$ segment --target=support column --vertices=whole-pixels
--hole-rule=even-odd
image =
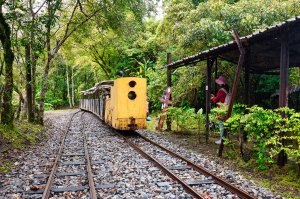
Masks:
[[[248,106],[250,105],[250,97],[249,93],[250,81],[250,72],[249,68],[250,62],[250,49],[246,49],[245,60],[245,74],[244,78],[245,86],[244,103],[245,104]]]
[[[289,46],[288,35],[285,31],[285,33],[283,33],[281,40],[281,44],[280,71],[280,88],[279,103],[279,107],[283,107],[288,106],[288,76],[289,58]]]
[[[214,79],[217,79],[218,77],[218,60],[216,56],[215,61],[215,68],[214,75]],[[217,84],[215,81],[214,83],[214,92],[216,95],[218,88]]]
[[[206,117],[206,143],[208,143],[209,137],[209,115],[211,107],[210,103],[211,91],[211,70],[213,63],[213,61],[212,60],[208,58],[207,61],[207,76],[206,81],[207,79],[206,86]]]
[[[169,66],[167,69],[167,87],[172,87],[172,70]],[[167,118],[166,122],[167,126],[167,131],[171,131],[171,124],[172,122],[170,117],[168,115]],[[172,61],[171,53],[167,53],[167,64],[169,65]],[[171,94],[170,93],[170,99],[169,99],[171,102],[172,98]]]
[[[279,103],[279,107],[283,107],[288,106],[288,78],[289,58],[289,42],[288,33],[286,30],[283,34],[282,32],[281,41],[281,46],[280,65],[280,86]],[[280,166],[284,166],[287,160],[287,155],[283,150],[279,153],[277,163]],[[285,143],[285,141],[283,141],[283,146]],[[285,117],[284,115],[281,116]],[[284,136],[284,134],[281,135]]]

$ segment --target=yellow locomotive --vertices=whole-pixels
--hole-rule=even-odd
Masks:
[[[96,84],[93,88],[81,92],[80,109],[92,112],[102,120],[114,128],[120,130],[129,130],[146,129],[146,116],[147,118],[146,110],[147,106],[146,97],[146,78],[128,77],[123,77],[115,80],[104,81]]]

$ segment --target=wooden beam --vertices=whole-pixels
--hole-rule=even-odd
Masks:
[[[206,69],[207,74],[206,83],[206,115],[206,143],[208,143],[209,137],[209,115],[211,108],[210,104],[211,88],[211,71],[213,63],[213,60],[212,60],[208,58],[207,61],[207,65]]]
[[[289,42],[288,33],[284,32],[281,39],[281,46],[280,65],[280,90],[279,103],[279,107],[284,107],[288,105],[288,76],[289,58]]]
[[[237,92],[238,84],[239,78],[240,80],[240,75],[243,64],[244,64],[245,50],[243,47],[238,34],[235,30],[233,33],[233,36],[235,40],[238,45],[238,46],[240,53],[237,69],[233,85],[231,93],[231,97],[227,113],[225,117],[225,121],[226,120],[231,116],[231,114],[233,107]]]
[[[250,56],[250,49],[248,49],[246,50],[245,61],[245,77],[244,75],[245,86],[244,103],[244,105],[245,103],[248,107],[250,103],[249,86],[250,88],[250,72],[249,68]]]
[[[280,83],[279,102],[279,107],[284,107],[288,106],[288,78],[289,58],[289,43],[288,32],[286,29],[286,31],[282,33],[281,40],[281,45],[280,64]],[[277,164],[280,166],[284,166],[287,160],[287,155],[283,149],[278,155],[278,157]],[[285,145],[285,140],[283,140],[281,144]],[[284,131],[282,134],[281,132],[281,136],[285,135]],[[286,117],[285,116],[282,112],[282,117]]]
[[[214,72],[214,78],[217,79],[218,77],[218,59],[216,56],[215,61],[215,72],[214,70],[215,74]],[[214,93],[217,93],[217,88],[218,90],[217,84],[218,83],[214,82]]]
[[[225,122],[231,115],[234,103],[236,96],[238,86],[238,82],[240,78],[240,75],[243,64],[244,64],[245,50],[243,47],[238,34],[235,30],[233,33],[233,36],[238,46],[240,53],[237,69],[233,85],[231,93],[231,97],[227,113],[224,119]],[[222,157],[222,154],[224,146],[223,140],[222,138],[221,143],[219,148],[218,155],[220,157]],[[225,129],[224,133],[223,137],[225,137],[227,135],[227,131]]]

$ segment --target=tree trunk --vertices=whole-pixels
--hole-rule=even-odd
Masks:
[[[31,70],[32,65],[31,58],[31,51],[30,46],[28,43],[25,47],[25,62],[26,80],[26,88],[27,106],[27,114],[28,122],[34,122],[33,101],[32,96],[32,75]]]
[[[16,85],[14,83],[13,87],[15,92],[19,94],[19,103],[18,108],[16,113],[16,117],[14,117],[18,120],[19,120],[21,111],[22,109],[22,104],[24,104],[25,100],[23,95],[22,93]]]
[[[67,95],[69,103],[69,107],[72,108],[72,105],[70,96],[70,92],[69,77],[68,70],[68,66],[66,66],[66,72],[67,86]]]
[[[2,108],[2,98],[4,89],[4,85],[1,85],[0,88],[0,111]]]
[[[51,53],[51,45],[50,41],[51,31],[51,26],[50,19],[47,20],[49,20],[47,24],[46,25],[47,32],[46,33],[46,44],[47,56],[47,60],[42,78],[41,85],[40,103],[38,119],[38,123],[42,125],[43,125],[44,112],[45,94],[46,96],[47,86],[47,81],[51,63],[52,63],[52,59],[53,57]],[[47,1],[48,5],[47,10],[48,8],[48,14],[51,15],[51,8],[50,1]]]
[[[12,103],[13,81],[13,67],[14,55],[11,48],[11,40],[10,35],[11,33],[10,28],[5,19],[2,12],[2,6],[4,2],[2,0],[0,3],[0,38],[3,48],[4,53],[5,71],[5,80],[3,96],[3,108],[1,111],[1,123],[4,124],[9,125],[13,125],[13,111]]]
[[[37,111],[36,102],[36,86],[35,88],[36,82],[36,60],[38,59],[38,55],[34,54],[36,55],[33,55],[32,61],[31,74],[32,75],[31,79],[32,83],[31,82],[32,90],[32,95],[33,115],[35,121],[36,119],[36,115],[38,115]]]
[[[72,85],[71,90],[72,88],[72,106],[74,109],[75,105],[75,98],[74,83],[74,69],[72,66],[72,70],[71,73],[72,71],[71,77]]]
[[[101,9],[98,9],[84,19],[77,25],[76,24],[74,28],[70,28],[70,24],[74,23],[74,14],[80,2],[75,0],[75,4],[72,11],[69,19],[66,25],[66,29],[64,33],[64,34],[60,40],[56,42],[56,46],[54,47],[52,51],[51,50],[50,36],[51,30],[51,23],[52,25],[54,18],[55,20],[55,13],[60,9],[59,4],[55,4],[53,7],[50,2],[54,2],[56,1],[46,0],[47,4],[48,22],[47,20],[46,27],[46,40],[47,60],[43,75],[41,84],[40,105],[38,122],[43,125],[44,108],[45,96],[47,89],[47,80],[50,67],[52,60],[57,53],[61,47],[74,32],[80,27],[87,22],[98,13]]]
[[[45,95],[46,95],[47,87],[47,81],[50,68],[50,66],[52,62],[51,54],[49,53],[48,52],[48,57],[47,61],[42,78],[41,85],[40,103],[39,110],[38,123],[42,125],[43,125],[44,111]]]
[[[19,102],[18,109],[16,115],[16,120],[19,120],[20,119],[20,115],[22,107],[22,100],[20,96],[19,98]]]

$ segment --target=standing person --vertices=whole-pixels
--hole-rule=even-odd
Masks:
[[[230,97],[229,90],[229,86],[228,86],[226,78],[224,76],[220,76],[219,78],[214,81],[220,86],[220,89],[218,91],[216,96],[215,97],[212,93],[211,96],[211,100],[219,106],[217,107],[224,106],[228,106],[229,102],[229,95]],[[224,129],[223,120],[225,119],[218,116],[218,123],[220,131],[220,139],[214,143],[219,144],[220,144],[222,140],[222,137],[224,133]]]

